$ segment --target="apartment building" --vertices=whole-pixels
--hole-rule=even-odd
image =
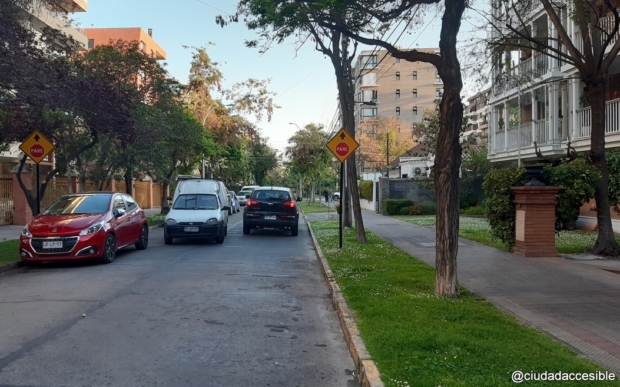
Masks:
[[[354,70],[356,105],[356,126],[365,121],[377,120],[379,118],[395,117],[400,121],[402,130],[411,130],[414,124],[419,124],[422,120],[425,109],[435,109],[437,99],[441,98],[443,91],[443,83],[434,66],[423,62],[410,62],[392,57],[387,50],[366,50],[361,52],[356,60]],[[423,48],[417,50],[422,52],[439,53],[439,48]]]
[[[494,161],[516,160],[520,162],[536,159],[534,142],[546,157],[560,157],[566,154],[568,141],[577,152],[590,150],[591,116],[590,109],[583,99],[583,84],[576,68],[570,64],[531,50],[507,51],[500,64],[495,64],[492,70],[495,81],[492,87],[489,105],[491,116],[489,126],[489,160]],[[612,66],[610,72],[606,112],[606,148],[620,147],[620,67]],[[543,8],[541,3],[534,2],[531,10],[523,15],[528,22],[528,28],[533,35],[539,37],[550,36],[553,46],[557,47],[558,34]],[[563,24],[575,46],[581,50],[582,41],[578,27],[570,17],[562,16]],[[566,15],[572,5],[566,3],[561,15]],[[501,12],[499,7],[494,12]]]
[[[488,88],[475,94],[474,96],[467,98],[467,103],[464,110],[464,120],[466,124],[465,135],[468,135],[476,133],[478,137],[485,138],[487,137],[487,133],[489,117],[489,98],[492,90]]]
[[[140,50],[146,54],[151,56],[159,60],[166,60],[166,52],[153,38],[153,29],[146,31],[139,27],[134,28],[85,28],[84,30],[87,37],[87,47],[90,49],[100,45],[106,45],[121,40],[129,42],[133,41],[138,42]]]
[[[568,143],[578,153],[589,151],[592,119],[591,110],[584,98],[584,85],[576,68],[571,64],[531,50],[523,49],[505,52],[501,60],[494,64],[492,69],[494,81],[489,101],[490,119],[488,133],[489,158],[491,162],[512,161],[519,163],[538,160],[535,151],[535,145],[544,156],[550,158],[560,158],[567,154]],[[606,149],[620,147],[620,66],[612,65],[609,72],[608,87],[605,95],[606,103]],[[558,33],[540,2],[533,2],[531,9],[524,10],[520,16],[527,22],[527,29],[534,37],[543,38],[548,37],[552,47],[566,52],[566,48],[558,45]],[[556,4],[563,26],[577,49],[583,51],[583,44],[579,27],[570,16],[574,11],[572,3],[562,1]],[[596,220],[592,202],[582,206],[577,225],[588,228],[594,227]],[[603,29],[608,27],[614,20],[612,14],[598,20]],[[613,226],[615,231],[620,233],[620,219],[612,210]],[[506,12],[498,3],[492,8],[496,18]],[[492,38],[497,36],[497,31],[491,31]],[[611,38],[613,44],[617,36]]]

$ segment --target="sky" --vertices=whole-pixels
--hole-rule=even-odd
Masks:
[[[207,52],[213,61],[220,63],[220,69],[224,76],[224,88],[231,88],[234,83],[250,79],[271,79],[269,90],[276,93],[274,102],[281,107],[275,110],[271,122],[263,121],[257,123],[262,136],[267,137],[271,146],[281,151],[285,149],[288,140],[299,128],[311,123],[321,124],[328,128],[336,112],[337,104],[337,90],[333,66],[327,57],[315,50],[313,44],[307,44],[297,51],[293,40],[274,46],[262,55],[255,49],[246,48],[243,41],[257,38],[255,32],[248,30],[243,22],[233,24],[223,28],[215,23],[216,16],[235,13],[237,0],[88,0],[88,12],[74,14],[73,19],[83,27],[109,28],[122,27],[140,27],[145,30],[153,28],[153,39],[167,52],[166,67],[171,76],[182,82],[187,81],[192,51],[182,46],[208,46]],[[420,47],[437,47],[439,28],[430,26],[422,35],[406,34],[400,44],[407,48],[415,44]],[[374,49],[362,45],[362,49]]]

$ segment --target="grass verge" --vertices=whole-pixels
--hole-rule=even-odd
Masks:
[[[483,218],[477,218],[461,217],[460,221],[459,236],[482,244],[500,249],[505,251],[509,251],[507,245],[496,238],[492,237],[491,229],[487,220]],[[592,248],[597,237],[597,232],[577,231],[562,231],[555,237],[556,247],[559,253],[570,254],[576,254],[585,252]],[[394,216],[394,218],[418,225],[430,227],[435,227],[435,216]],[[620,237],[616,237],[616,239],[620,242]]]
[[[303,202],[298,202],[298,206],[302,209],[304,213],[308,214],[309,213],[318,213],[331,212],[335,212],[335,210],[329,207],[325,204],[322,201],[321,203],[317,202],[313,202],[309,203],[306,201],[301,201]]]
[[[317,221],[311,223],[323,252],[353,314],[369,353],[379,369],[383,381],[387,387],[472,386],[514,386],[511,377],[512,372],[519,370],[526,372],[596,372],[599,367],[579,357],[566,347],[540,332],[520,324],[511,316],[499,311],[490,303],[462,289],[462,297],[457,299],[434,296],[434,269],[368,231],[368,244],[362,245],[356,244],[355,230],[344,230],[343,250],[338,249],[338,222]],[[578,386],[620,386],[619,382],[581,381]],[[523,384],[550,387],[560,384],[578,385],[570,382],[537,381]]]
[[[147,220],[149,225],[149,227],[154,226],[161,225],[164,223],[166,214],[154,214],[156,215],[151,215],[147,216]]]
[[[9,240],[7,241],[0,242],[0,265],[15,262],[20,261],[19,250],[19,240]]]

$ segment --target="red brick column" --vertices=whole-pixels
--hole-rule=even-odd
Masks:
[[[527,257],[557,257],[558,255],[555,245],[555,215],[556,195],[561,189],[560,187],[548,186],[522,186],[511,188],[515,195],[514,203],[516,212],[515,221],[516,243],[513,249],[513,253]]]
[[[13,172],[12,188],[13,192],[13,225],[26,225],[32,218],[32,212],[29,206],[25,195],[19,184],[17,177],[17,172]],[[32,187],[33,175],[32,171],[22,171],[21,176],[22,181],[27,188]]]

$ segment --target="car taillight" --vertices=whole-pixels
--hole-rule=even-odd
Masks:
[[[295,208],[296,204],[294,201],[286,201],[282,203],[285,207],[291,208]]]
[[[246,205],[249,207],[253,206],[257,206],[261,203],[259,201],[252,199],[248,199]]]

